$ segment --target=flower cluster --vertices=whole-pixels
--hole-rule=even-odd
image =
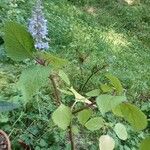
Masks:
[[[32,13],[32,17],[33,18],[29,19],[29,31],[34,39],[35,41],[35,48],[39,50],[49,49],[49,45],[47,41],[48,30],[47,27],[47,21],[44,16],[42,2],[42,0],[36,0],[36,3],[33,9]]]

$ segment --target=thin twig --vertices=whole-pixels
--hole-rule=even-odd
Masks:
[[[80,91],[84,91],[83,90],[91,78],[97,73],[101,70],[105,69],[108,65],[107,64],[103,65],[101,68],[97,68],[94,72],[93,70],[92,72],[83,85],[80,89]]]
[[[74,114],[78,113],[79,112],[92,106],[96,104],[95,100],[93,103],[92,101],[92,103],[85,106],[72,112]]]
[[[60,93],[58,89],[57,90],[57,85],[55,79],[54,80],[54,75],[50,75],[49,79],[51,80],[54,90],[55,100],[56,98],[56,104],[59,106],[61,102],[60,97]]]
[[[75,147],[74,139],[72,129],[71,123],[69,127],[68,126],[69,130],[69,139],[71,143],[71,150],[76,150]]]

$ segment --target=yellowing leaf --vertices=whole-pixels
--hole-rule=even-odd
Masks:
[[[100,95],[99,98],[98,96],[96,100],[98,107],[102,114],[103,114],[111,110],[121,103],[126,100],[126,97],[124,96],[114,96],[108,95],[104,94],[106,95]]]
[[[114,128],[114,130],[118,137],[122,140],[126,140],[128,136],[126,129],[126,127],[121,123],[117,123]]]
[[[113,138],[108,135],[102,135],[99,139],[99,149],[102,150],[113,150],[115,147],[115,142]]]
[[[89,130],[93,131],[98,130],[103,127],[104,123],[102,118],[100,117],[94,117],[96,118],[91,118],[87,123],[86,121],[85,127]]]
[[[72,117],[71,109],[68,107],[62,104],[53,112],[52,117],[52,118],[55,124],[59,126],[60,128],[64,130],[67,129],[67,128],[70,124]]]

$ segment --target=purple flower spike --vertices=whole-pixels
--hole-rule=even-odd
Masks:
[[[47,41],[48,30],[47,27],[47,21],[44,16],[42,2],[42,0],[36,0],[36,4],[33,9],[32,13],[32,17],[33,18],[29,19],[29,27],[28,29],[35,41],[35,48],[39,50],[49,49],[49,45]]]

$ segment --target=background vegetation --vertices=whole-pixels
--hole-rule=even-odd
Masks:
[[[81,93],[90,91],[94,88],[100,88],[101,83],[105,80],[103,75],[107,72],[109,72],[115,75],[121,80],[126,92],[128,100],[140,107],[145,114],[149,117],[150,111],[150,93],[149,89],[150,85],[150,23],[150,0],[136,1],[132,4],[129,4],[123,0],[67,0],[44,0],[45,10],[45,15],[48,20],[50,43],[50,51],[58,56],[69,60],[69,67],[65,68],[65,70],[69,76],[75,88],[81,91]],[[50,89],[41,89],[41,94],[38,103],[32,102],[34,103],[30,106],[30,111],[19,109],[12,112],[0,114],[0,127],[8,133],[10,134],[11,139],[14,149],[19,149],[18,140],[22,140],[27,144],[31,145],[37,150],[69,149],[69,145],[66,139],[68,138],[65,132],[53,127],[53,123],[49,119],[51,113],[55,110],[56,106],[52,103],[53,99],[53,92],[49,93]],[[16,89],[15,85],[19,77],[22,70],[33,62],[28,61],[20,63],[14,62],[6,57],[4,45],[0,45],[0,100],[3,100],[24,103],[20,93]],[[1,36],[3,36],[3,25],[6,20],[14,20],[26,25],[31,14],[31,12],[34,1],[14,0],[1,0],[0,5],[0,26]],[[106,131],[91,134],[87,131],[82,129],[82,127],[77,127],[81,130],[76,136],[76,144],[78,145],[78,149],[84,149],[95,150],[99,148],[95,138]],[[150,127],[149,126],[137,136],[137,133],[133,132],[129,126],[128,127],[129,139],[125,142],[115,139],[118,144],[116,149],[121,150],[137,150],[139,145],[139,141],[148,135],[150,131]],[[95,67],[100,67],[106,64],[108,66],[106,69],[99,72],[90,80],[84,89],[81,88]],[[108,115],[107,119],[113,123],[117,121],[112,115]],[[63,95],[69,104],[70,99]],[[110,133],[115,138],[116,134]]]

